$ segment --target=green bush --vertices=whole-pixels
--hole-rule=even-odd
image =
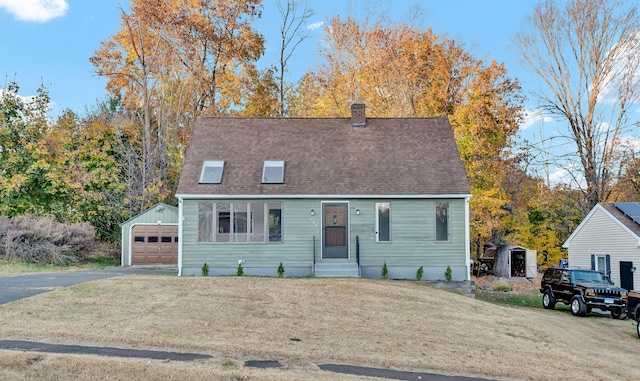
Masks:
[[[244,275],[244,271],[242,265],[242,264],[243,263],[239,262],[237,270],[237,276],[242,276]]]
[[[202,267],[202,276],[206,276],[205,277],[209,275],[209,268],[206,262],[205,262]]]
[[[423,266],[420,266],[417,271],[416,274],[416,280],[420,281],[421,279],[422,281],[423,273]]]
[[[282,262],[280,262],[280,263],[277,270],[278,273],[280,278],[282,278],[284,276],[285,270]]]
[[[446,281],[451,281],[452,277],[452,271],[450,266],[448,266],[445,272],[445,277]]]
[[[387,266],[386,261],[385,261],[382,268],[382,277],[385,279],[389,278],[388,277],[388,270]]]

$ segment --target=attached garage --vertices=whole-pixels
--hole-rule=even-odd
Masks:
[[[138,265],[178,265],[178,208],[166,204],[160,203],[121,224],[122,237],[121,246],[121,266]]]

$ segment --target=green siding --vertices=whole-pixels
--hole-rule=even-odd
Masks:
[[[409,267],[429,266],[434,267],[452,266],[461,267],[466,266],[465,217],[465,199],[359,199],[355,200],[325,200],[330,202],[348,201],[350,224],[350,258],[344,262],[356,262],[356,235],[360,243],[360,262],[362,266],[381,266],[385,260],[388,266]],[[244,261],[244,268],[276,268],[282,260],[285,267],[311,267],[313,263],[313,237],[316,236],[316,262],[322,262],[321,255],[322,199],[270,200],[226,200],[222,202],[281,202],[283,206],[282,219],[282,243],[197,243],[198,202],[217,202],[213,200],[183,200],[182,268],[199,269],[205,261],[212,268],[237,268],[239,259]],[[375,206],[376,202],[391,202],[391,242],[375,243]],[[451,242],[435,242],[435,204],[439,201],[450,201]],[[356,215],[355,209],[360,209],[360,215]],[[310,209],[314,209],[315,215],[311,216]]]
[[[352,216],[352,236],[355,240],[355,233],[360,235],[360,248],[361,266],[372,266],[381,265],[386,261],[388,266],[466,266],[465,246],[465,200],[359,200],[353,203],[352,209],[359,208],[362,213],[358,216]],[[435,211],[434,206],[437,201],[450,201],[451,242],[435,242]],[[375,202],[390,202],[391,242],[375,242]]]
[[[250,202],[282,202],[283,206],[282,215],[282,243],[197,243],[198,215],[197,208],[199,202],[210,202],[210,200],[186,200],[182,203],[184,208],[183,235],[183,267],[190,268],[200,268],[205,261],[211,267],[237,267],[239,260],[245,260],[243,267],[277,267],[281,260],[287,266],[309,266],[313,261],[313,236],[319,234],[319,230],[314,225],[309,212],[309,201],[250,200]],[[243,202],[247,200],[236,200]]]

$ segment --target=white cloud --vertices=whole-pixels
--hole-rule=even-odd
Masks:
[[[610,49],[605,65],[611,65],[598,95],[598,102],[608,104],[616,103],[621,95],[625,95],[629,87],[638,94],[636,89],[640,83],[640,57],[637,53],[640,48],[640,31],[637,31],[629,38],[621,40]],[[634,102],[638,100],[637,95],[632,99],[628,100]]]
[[[545,123],[553,122],[553,118],[547,115],[545,115],[539,111],[525,110],[525,115],[524,120],[519,129],[523,131],[526,130],[534,125],[538,122]]]
[[[308,26],[307,27],[308,30],[315,30],[322,27],[324,24],[324,22],[322,21],[314,23],[313,23]]]
[[[68,9],[68,2],[65,0],[0,0],[0,7],[5,9],[17,19],[23,21],[28,21],[45,22],[57,17],[63,16]]]

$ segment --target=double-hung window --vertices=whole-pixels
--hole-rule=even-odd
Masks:
[[[606,254],[605,255],[591,254],[591,269],[598,271],[608,276],[611,270],[610,259],[610,255]]]

